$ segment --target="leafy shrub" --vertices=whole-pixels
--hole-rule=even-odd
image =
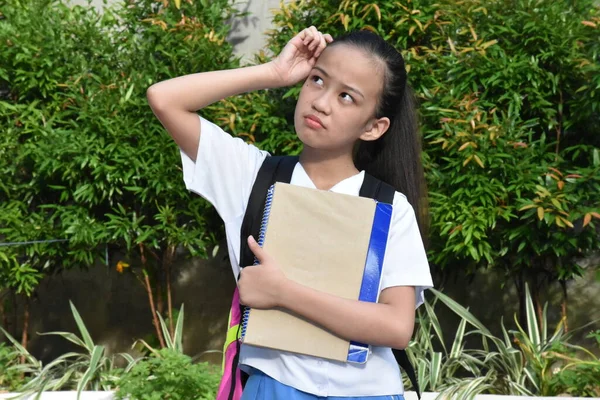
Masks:
[[[18,390],[25,382],[25,378],[17,371],[13,367],[19,362],[19,353],[13,348],[3,343],[0,343],[0,392],[4,391],[13,392]]]
[[[541,309],[537,293],[546,282],[564,282],[582,275],[583,269],[575,262],[599,247],[597,231],[600,217],[596,204],[600,194],[600,65],[599,58],[600,8],[594,0],[572,2],[565,0],[548,2],[533,0],[490,1],[476,0],[463,2],[426,0],[384,1],[358,0],[354,1],[298,0],[284,4],[274,17],[277,28],[270,34],[269,47],[276,55],[294,34],[309,25],[336,36],[350,30],[365,29],[377,32],[403,52],[410,81],[419,98],[424,146],[423,156],[430,195],[430,261],[444,271],[458,275],[474,273],[481,268],[495,267],[505,274],[507,283],[517,279],[529,281],[537,308]],[[295,99],[300,89],[294,87],[287,95]],[[524,303],[524,285],[519,285],[520,299]],[[282,109],[287,110],[289,104],[281,102]]]
[[[158,351],[148,358],[138,362],[128,373],[123,375],[118,382],[118,388],[115,399],[148,400],[177,399],[210,400],[215,398],[220,378],[220,373],[217,368],[206,363],[193,364],[190,357],[174,349],[165,348]]]
[[[22,364],[15,362],[7,367],[7,372],[12,376],[16,374],[24,379],[16,389],[24,396],[35,393],[40,394],[45,391],[76,390],[78,395],[85,390],[115,390],[115,384],[123,370],[116,367],[116,356],[123,358],[128,365],[124,371],[129,369],[137,362],[131,355],[124,353],[116,355],[108,355],[104,346],[94,343],[84,323],[75,306],[70,303],[72,313],[79,331],[79,336],[69,332],[47,332],[40,335],[47,335],[58,336],[75,344],[84,351],[78,352],[69,352],[62,355],[45,365],[22,346],[8,333],[4,329],[0,328],[13,346],[12,353],[16,358],[23,358]]]
[[[59,241],[0,248],[0,286],[30,297],[43,277],[68,268],[92,266],[97,260],[118,266],[131,265],[125,272],[136,274],[148,291],[156,296],[154,304],[167,304],[166,293],[179,248],[194,255],[206,256],[208,247],[216,243],[218,232],[216,215],[202,198],[187,191],[181,178],[179,152],[147,104],[145,91],[153,83],[183,74],[238,66],[232,47],[225,39],[231,29],[228,20],[238,14],[229,0],[204,0],[177,2],[146,0],[120,1],[100,12],[93,6],[73,6],[62,0],[19,0],[0,3],[0,124],[3,128],[0,145],[0,237],[7,242],[59,239]],[[217,123],[228,124],[236,106],[230,101],[207,109],[203,115]],[[128,264],[112,259],[113,250],[126,251]],[[160,338],[158,319],[155,314],[155,327]]]
[[[432,288],[435,298],[433,303],[426,302],[418,311],[416,333],[407,350],[409,356],[416,367],[421,391],[439,391],[442,398],[472,399],[475,395],[483,393],[489,394],[535,396],[557,396],[567,394],[574,396],[596,396],[599,389],[600,359],[589,351],[580,346],[572,345],[569,341],[572,333],[567,334],[564,329],[564,321],[559,322],[550,335],[545,308],[538,324],[532,298],[528,289],[526,289],[526,326],[521,327],[515,317],[516,329],[508,330],[501,321],[502,337],[496,337],[468,310],[441,292]],[[440,313],[439,304],[443,304],[460,318],[456,332],[452,332],[453,339],[451,348],[447,348],[445,342],[446,333],[442,330],[435,312]],[[472,347],[473,341],[483,343],[481,348]],[[405,386],[410,388],[410,382],[405,378]],[[596,333],[589,336],[599,339],[600,335]],[[467,338],[472,342],[468,347]]]
[[[568,356],[564,357],[561,367],[557,367],[549,384],[550,391],[554,393],[565,393],[572,396],[593,397],[600,397],[600,358],[596,355],[588,351],[578,348],[576,352],[567,348]],[[600,331],[596,331],[589,334],[587,337],[596,341],[596,352],[600,351]]]

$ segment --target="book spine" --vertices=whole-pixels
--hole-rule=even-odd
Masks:
[[[265,236],[273,200],[275,185],[272,185],[267,192],[262,220],[261,221],[261,225],[257,242],[262,247],[264,243]],[[251,309],[250,307],[245,307],[242,317],[241,328],[241,335],[242,341],[245,336],[247,329],[249,317]],[[257,265],[259,262],[255,257],[253,265]]]
[[[383,269],[383,264],[393,209],[390,204],[378,203],[376,206],[371,234],[365,265],[365,269],[358,300],[368,302],[377,302],[380,288]],[[348,362],[363,363],[367,361],[368,355],[370,350],[368,345],[362,343],[351,341],[347,359]]]

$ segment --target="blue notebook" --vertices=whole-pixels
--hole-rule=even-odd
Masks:
[[[371,199],[312,189],[277,182],[269,189],[258,243],[275,258],[287,277],[309,287],[342,297],[361,301],[374,302],[378,300],[384,259],[392,212],[392,205],[378,202]],[[368,345],[344,340],[319,326],[283,309],[263,310],[247,308],[243,316],[241,337],[244,343],[252,345],[346,362],[363,363],[367,360],[370,350]]]

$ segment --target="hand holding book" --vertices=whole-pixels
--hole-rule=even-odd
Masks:
[[[259,264],[246,268],[242,268],[238,285],[241,303],[252,308],[259,309],[269,309],[281,306],[281,294],[288,280],[271,255],[259,245],[253,237],[249,235],[248,240],[248,244],[259,263]]]

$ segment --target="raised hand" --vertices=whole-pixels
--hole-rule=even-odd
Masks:
[[[328,34],[323,34],[317,30],[314,25],[302,31],[289,41],[281,52],[271,63],[274,71],[280,79],[282,84],[285,86],[293,85],[300,81],[305,79],[315,64],[318,58],[329,43],[333,42],[332,36]]]

